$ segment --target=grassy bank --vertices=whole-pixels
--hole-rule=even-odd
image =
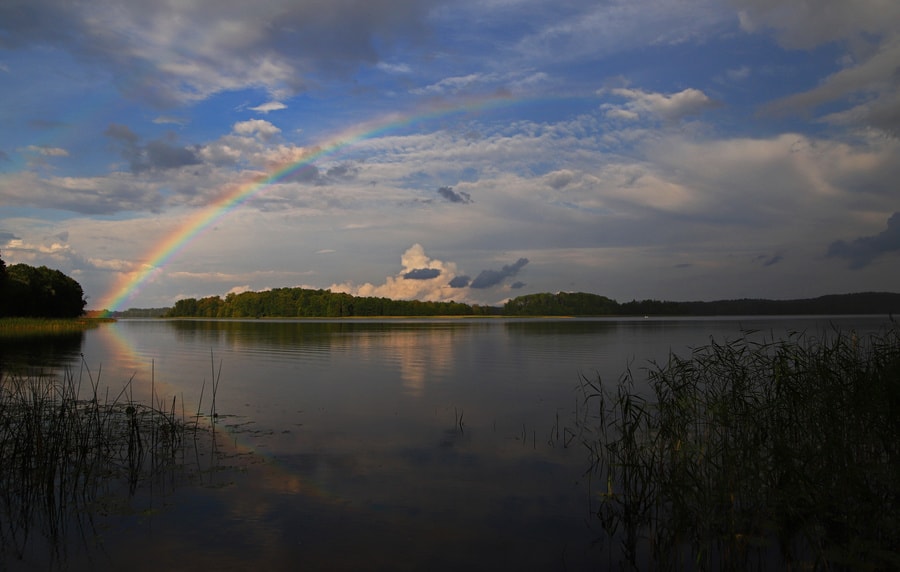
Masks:
[[[98,327],[101,323],[116,321],[110,318],[80,318],[58,319],[30,318],[0,318],[0,337],[14,337],[37,336],[75,333]]]
[[[597,504],[594,508],[622,563],[636,568],[741,570],[774,566],[807,569],[883,570],[900,567],[900,332],[895,329],[862,338],[851,332],[830,332],[819,337],[797,334],[784,341],[754,342],[749,338],[697,348],[689,358],[670,357],[668,362],[649,370],[650,393],[638,391],[631,371],[615,384],[586,380],[583,387],[587,406],[580,419],[593,460],[591,471]]]

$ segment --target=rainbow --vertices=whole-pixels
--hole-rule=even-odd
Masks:
[[[516,99],[506,95],[493,96],[451,105],[434,105],[405,114],[394,114],[357,125],[346,131],[331,137],[318,145],[309,149],[300,159],[277,167],[270,173],[262,175],[228,189],[214,202],[194,214],[184,223],[153,246],[145,255],[138,271],[126,274],[100,301],[99,308],[106,313],[120,309],[138,294],[144,285],[163,272],[164,267],[209,227],[273,184],[308,166],[318,159],[330,155],[364,140],[407,126],[427,120],[455,114],[476,111],[507,105]]]

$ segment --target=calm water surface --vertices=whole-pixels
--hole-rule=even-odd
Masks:
[[[104,507],[93,522],[70,535],[63,553],[48,557],[38,542],[22,559],[5,562],[12,569],[38,569],[48,564],[71,570],[102,568],[141,570],[182,569],[205,566],[218,569],[549,570],[595,569],[610,564],[609,541],[591,513],[587,450],[573,437],[581,377],[615,382],[629,366],[639,379],[651,360],[664,361],[670,350],[682,355],[714,338],[721,342],[751,328],[759,338],[779,338],[796,329],[815,335],[835,326],[866,332],[888,324],[886,317],[786,318],[576,320],[190,321],[123,320],[86,333],[82,339],[36,351],[33,345],[3,347],[0,367],[68,365],[115,395],[131,380],[128,391],[138,400],[171,404],[173,398],[189,412],[212,410],[212,384],[218,379],[215,406],[221,469],[140,492],[126,501]]]

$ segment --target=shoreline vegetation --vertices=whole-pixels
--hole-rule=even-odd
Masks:
[[[0,569],[10,563],[6,558],[19,562],[36,559],[52,569],[65,569],[67,547],[80,538],[87,548],[102,547],[99,518],[120,515],[146,513],[165,501],[153,497],[179,486],[203,486],[219,468],[215,437],[215,395],[219,381],[213,368],[212,403],[208,413],[185,411],[184,403],[157,395],[151,378],[151,405],[133,399],[133,378],[128,380],[113,399],[108,388],[101,390],[99,369],[95,376],[82,360],[81,370],[66,369],[61,375],[43,373],[15,374],[0,372],[0,471]]]
[[[112,318],[91,317],[71,318],[33,318],[9,317],[0,319],[0,339],[12,337],[18,338],[28,336],[41,336],[75,334],[97,327],[101,324],[116,321]]]
[[[815,298],[787,300],[747,299],[684,302],[653,300],[632,301],[621,303],[601,295],[579,292],[567,292],[531,294],[512,298],[501,306],[472,305],[456,302],[437,302],[353,296],[345,293],[299,288],[277,288],[264,291],[177,300],[173,307],[157,308],[133,308],[122,311],[95,310],[87,315],[117,318],[310,318],[467,317],[600,317],[656,316],[687,317],[741,315],[891,315],[900,313],[900,293],[870,292],[830,295]]]
[[[794,333],[784,340],[753,342],[750,331],[736,341],[707,344],[685,359],[670,355],[667,363],[649,368],[646,376],[651,392],[638,391],[631,370],[615,381],[583,379],[583,408],[578,422],[584,445],[590,450],[593,511],[627,568],[748,570],[769,568],[883,570],[900,568],[900,521],[897,510],[900,499],[900,332],[894,324],[884,332],[858,337],[855,332],[834,330],[815,336]]]

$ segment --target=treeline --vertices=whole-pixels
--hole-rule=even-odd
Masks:
[[[171,309],[170,307],[160,307],[158,308],[130,308],[126,310],[106,311],[94,311],[99,315],[111,318],[161,318],[166,316]]]
[[[744,299],[707,302],[680,302],[648,300],[621,303],[601,295],[577,292],[543,293],[520,296],[509,300],[502,307],[471,305],[455,302],[429,302],[371,297],[357,297],[345,293],[299,288],[280,288],[261,292],[247,292],[219,297],[191,298],[179,300],[170,310],[150,309],[146,311],[168,317],[242,318],[251,317],[353,317],[376,316],[663,316],[873,314],[900,314],[900,293],[864,293],[824,296],[812,299],[786,300]],[[141,310],[129,310],[126,317],[139,317]]]
[[[58,270],[51,269],[45,266],[35,267],[24,264],[14,264],[7,267],[4,261],[0,257],[0,317],[72,318],[83,315],[86,302],[81,285],[76,281]]]
[[[622,314],[636,315],[693,316],[746,315],[815,315],[890,314],[900,314],[900,294],[883,292],[866,292],[850,294],[829,295],[808,299],[778,300],[760,299],[741,299],[704,302],[674,302],[650,300],[628,302],[620,305]]]
[[[873,292],[823,296],[819,298],[786,300],[750,299],[722,300],[708,302],[696,301],[683,302],[648,300],[620,303],[606,297],[594,294],[561,292],[556,294],[535,294],[517,297],[507,302],[502,310],[505,315],[565,315],[598,316],[612,315],[625,316],[696,316],[759,315],[900,314],[900,293]]]
[[[226,295],[224,299],[218,296],[205,297],[200,299],[190,298],[180,300],[166,313],[166,317],[210,317],[226,318],[265,317],[354,317],[377,316],[445,316],[486,315],[499,312],[498,308],[452,302],[432,302],[413,300],[396,300],[378,297],[358,297],[343,293],[334,293],[328,290],[318,290],[298,288],[278,288],[260,292],[246,292]]]
[[[621,313],[621,306],[614,300],[597,294],[560,292],[555,294],[549,293],[540,293],[520,296],[509,300],[504,305],[502,311],[503,315],[520,316],[592,316],[615,315]]]

